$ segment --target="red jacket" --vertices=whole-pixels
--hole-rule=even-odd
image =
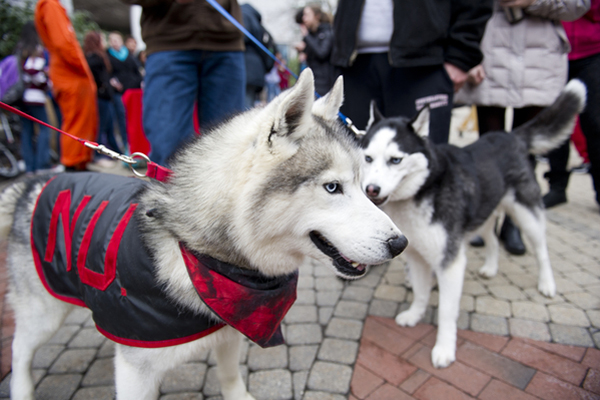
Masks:
[[[590,10],[583,16],[575,21],[569,22],[564,21],[562,22],[571,45],[572,50],[569,54],[569,60],[576,60],[600,53],[600,0],[592,0]]]

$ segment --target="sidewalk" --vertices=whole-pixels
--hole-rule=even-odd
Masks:
[[[408,308],[413,293],[405,286],[404,257],[400,257],[388,265],[372,269],[365,279],[342,283],[327,266],[308,263],[301,267],[297,301],[284,320],[285,345],[265,350],[246,341],[241,359],[243,373],[251,393],[258,399],[352,400],[463,399],[499,400],[504,399],[600,399],[600,213],[595,203],[589,175],[573,175],[569,186],[568,203],[547,211],[547,233],[551,260],[558,288],[556,298],[545,299],[536,291],[537,267],[531,252],[517,258],[501,250],[499,274],[491,280],[481,279],[476,272],[483,262],[482,249],[468,248],[468,267],[461,304],[457,361],[447,369],[435,370],[428,359],[435,340],[438,295],[434,290],[424,322],[413,328],[398,328],[393,320],[398,311]],[[78,308],[70,315],[54,338],[37,352],[34,363],[37,399],[113,400],[113,345],[95,330],[88,311]],[[161,400],[220,400],[214,357],[207,353],[168,374],[161,387]],[[2,331],[0,400],[8,397],[12,318],[4,299],[6,280],[4,261],[5,245],[0,250],[0,308],[2,312]],[[474,139],[472,132],[459,137],[454,128],[453,143],[464,143]],[[537,173],[541,175],[548,165],[539,163]]]

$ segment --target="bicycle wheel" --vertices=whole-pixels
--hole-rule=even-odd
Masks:
[[[9,149],[0,143],[0,177],[9,178],[15,177],[19,174],[19,170],[16,158]]]

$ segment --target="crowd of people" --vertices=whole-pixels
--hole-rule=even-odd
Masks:
[[[18,51],[28,85],[23,100],[25,111],[45,121],[45,96],[50,95],[60,106],[62,129],[122,153],[128,152],[128,123],[123,98],[125,91],[143,89],[143,131],[151,146],[150,159],[166,167],[177,148],[197,134],[194,118],[202,131],[237,112],[271,100],[291,83],[286,56],[295,50],[297,71],[309,66],[315,75],[315,90],[318,95],[326,95],[338,75],[344,75],[345,100],[341,111],[353,120],[358,129],[365,129],[369,118],[369,104],[373,99],[384,116],[413,115],[424,106],[431,108],[430,139],[436,143],[447,143],[453,106],[477,105],[479,133],[510,129],[525,123],[551,103],[569,78],[580,78],[588,87],[588,106],[578,125],[587,144],[590,171],[600,204],[599,118],[591,111],[598,102],[598,63],[600,59],[600,0],[462,0],[442,2],[430,0],[339,0],[334,16],[326,12],[317,4],[310,4],[298,10],[294,18],[303,40],[290,47],[277,45],[276,39],[263,26],[261,13],[249,4],[240,5],[234,0],[225,2],[224,8],[264,46],[259,46],[207,2],[196,0],[126,0],[122,2],[142,6],[141,26],[145,49],[138,53],[136,40],[116,32],[88,32],[80,48],[66,12],[57,0],[40,0],[36,6],[35,23],[26,25]],[[23,120],[22,150],[28,173],[51,168],[48,149],[49,131],[40,128],[36,138],[31,124]],[[569,143],[550,153],[549,192],[543,199],[547,208],[566,202]],[[93,158],[89,149],[61,137],[61,163],[69,170],[85,170]],[[510,253],[522,254],[525,250],[517,228],[506,218],[501,237]],[[513,109],[513,126],[505,126],[505,112]],[[109,161],[99,158],[94,161],[108,165]],[[275,57],[263,52],[265,46]]]

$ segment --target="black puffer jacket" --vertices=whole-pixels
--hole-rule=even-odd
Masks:
[[[316,32],[310,32],[304,37],[306,58],[307,65],[311,68],[314,74],[315,82],[315,89],[319,95],[324,95],[332,88],[334,81],[334,77],[333,68],[330,62],[331,53],[334,41],[333,35],[333,31],[329,23],[321,23]]]
[[[390,45],[389,62],[394,67],[408,67],[438,65],[448,62],[466,71],[480,63],[483,58],[479,46],[487,21],[492,15],[493,0],[394,0],[394,30]],[[335,17],[334,30],[335,42],[331,61],[335,65],[341,67],[349,67],[353,62],[356,55],[356,38],[362,10],[365,0],[340,0]]]
[[[113,96],[113,89],[109,82],[109,74],[105,63],[103,58],[99,55],[94,53],[89,53],[85,55],[87,61],[94,78],[97,88],[97,92],[98,98],[106,100],[111,100]]]
[[[116,77],[121,83],[123,87],[121,94],[128,89],[136,89],[141,87],[142,76],[132,55],[128,54],[126,58],[122,61],[113,56],[109,51],[108,56],[113,69],[112,76]]]
[[[245,35],[244,42],[246,49],[244,54],[246,69],[246,84],[255,86],[261,88],[265,86],[265,74],[270,71],[274,64],[274,60],[272,59]],[[264,36],[269,34],[261,24],[262,17],[260,13],[249,4],[243,4],[241,7],[244,27],[258,40],[268,47],[269,40]]]

